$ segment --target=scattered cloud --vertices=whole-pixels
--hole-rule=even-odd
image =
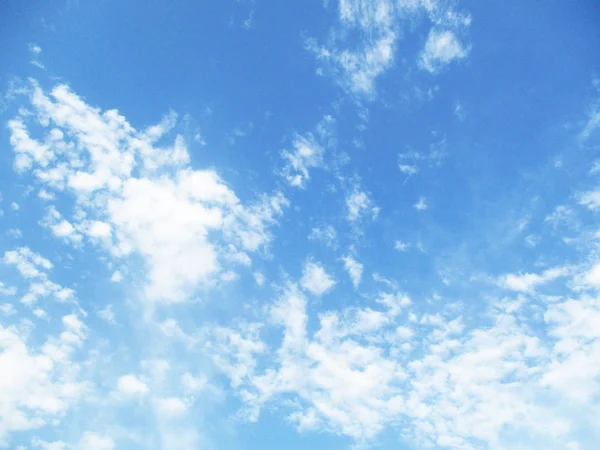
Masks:
[[[336,283],[332,276],[326,272],[326,271],[320,263],[309,260],[304,264],[303,273],[300,283],[304,289],[314,295],[323,295],[332,289]]]
[[[345,268],[349,275],[353,285],[355,289],[358,288],[362,278],[363,269],[363,265],[355,259],[350,255],[347,255],[342,258]]]
[[[69,218],[52,206],[44,222],[56,236],[76,244],[83,242],[85,234],[90,240],[101,240],[100,246],[118,262],[133,254],[141,255],[148,269],[146,296],[152,300],[175,302],[184,300],[199,285],[211,285],[224,276],[223,261],[230,253],[222,254],[220,249],[232,245],[246,252],[256,252],[268,246],[271,238],[269,227],[276,224],[288,202],[280,192],[262,195],[255,201],[245,205],[213,170],[193,170],[187,167],[189,156],[182,136],[176,136],[172,146],[157,148],[153,144],[175,127],[177,117],[172,111],[157,125],[138,132],[115,109],[104,112],[87,104],[65,85],[59,85],[47,96],[34,82],[30,94],[33,115],[17,117],[9,122],[16,169],[21,172],[31,171],[48,193],[68,191],[77,198],[83,213],[74,212]],[[31,137],[27,123],[34,116],[42,123],[43,140],[39,141]],[[300,172],[310,166],[314,159],[306,158],[305,144],[298,144]],[[73,142],[77,143],[80,151],[76,151]]]
[[[394,244],[395,249],[399,251],[403,252],[407,251],[410,245],[407,243],[401,240],[396,240]]]
[[[124,375],[118,379],[117,388],[120,393],[126,396],[141,396],[146,395],[149,391],[147,384],[143,382],[138,378],[134,375]]]
[[[284,150],[281,157],[287,162],[282,170],[281,174],[291,186],[304,188],[309,178],[309,169],[323,166],[323,149],[315,140],[311,134],[304,136],[296,136],[293,142],[294,150],[290,151]]]
[[[415,209],[419,211],[422,211],[427,209],[428,207],[428,205],[425,197],[420,197],[418,201],[414,206]]]
[[[545,271],[541,274],[532,273],[516,274],[507,274],[499,278],[498,283],[501,287],[514,291],[525,292],[533,292],[536,287],[552,281],[557,278],[566,276],[570,273],[570,269],[567,267],[556,267]]]
[[[319,62],[331,72],[339,84],[354,95],[372,98],[376,95],[376,81],[380,76],[393,67],[399,40],[424,13],[433,25],[426,44],[418,62],[421,67],[431,72],[455,59],[467,57],[470,49],[463,46],[454,34],[470,26],[471,16],[456,12],[443,2],[419,1],[396,2],[392,0],[382,0],[374,2],[366,2],[362,0],[338,0],[338,24],[332,29],[330,39],[326,45],[319,45],[315,39],[308,39],[307,47],[316,57]],[[325,71],[320,66],[316,71],[321,74]]]
[[[355,186],[348,194],[346,198],[347,218],[350,222],[355,222],[366,217],[376,219],[380,209],[374,205],[367,192],[360,190],[359,186]]]
[[[442,30],[432,29],[429,33],[424,49],[420,57],[419,66],[426,71],[433,73],[439,70],[453,61],[463,59],[470,53],[470,47],[465,48],[453,31],[447,30]]]
[[[330,248],[336,248],[337,244],[337,233],[334,227],[330,225],[328,225],[321,227],[316,227],[312,228],[310,233],[307,239],[319,242]]]

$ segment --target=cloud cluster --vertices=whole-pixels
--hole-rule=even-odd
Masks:
[[[176,125],[176,114],[170,113],[159,124],[138,132],[115,110],[102,111],[89,105],[65,85],[56,86],[48,97],[34,81],[30,91],[32,113],[20,114],[9,122],[16,171],[31,172],[47,193],[69,195],[76,201],[72,211],[60,211],[52,204],[43,222],[55,236],[77,245],[84,240],[105,250],[117,261],[132,255],[141,255],[148,272],[146,295],[151,300],[174,302],[186,299],[196,288],[217,283],[221,274],[231,271],[223,269],[223,261],[241,261],[243,266],[252,263],[248,254],[264,250],[271,239],[269,230],[288,203],[280,192],[260,196],[252,203],[244,204],[213,170],[194,170],[188,167],[189,156],[182,136],[177,135],[171,146],[157,146]],[[41,136],[38,140],[30,134],[35,120],[41,125]],[[311,164],[303,159],[299,171]]]
[[[388,0],[338,0],[338,23],[333,29],[328,43],[320,46],[313,40],[309,40],[308,47],[316,56],[318,60],[328,65],[341,86],[357,95],[371,97],[376,93],[376,79],[393,66],[399,40],[410,27],[408,24],[425,16],[431,27],[426,43],[418,58],[418,66],[422,69],[433,73],[455,60],[465,58],[471,49],[461,42],[460,37],[469,26],[472,20],[469,15],[456,12],[447,2],[434,0],[408,0],[404,1]]]

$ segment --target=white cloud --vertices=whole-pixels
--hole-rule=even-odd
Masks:
[[[305,136],[296,136],[293,143],[294,150],[290,151],[284,150],[281,154],[286,163],[281,172],[282,175],[291,186],[304,188],[310,177],[309,170],[323,165],[323,148],[317,143],[312,135],[309,134]]]
[[[320,316],[320,327],[310,339],[307,330],[306,300],[292,284],[272,308],[270,314],[272,323],[283,328],[284,336],[278,351],[275,366],[259,374],[253,374],[255,362],[245,365],[252,371],[237,381],[237,387],[246,404],[245,417],[256,421],[262,405],[270,400],[275,400],[279,394],[296,394],[299,400],[287,404],[292,409],[287,418],[302,431],[317,430],[327,430],[360,439],[371,437],[378,433],[391,418],[400,412],[401,405],[389,383],[403,377],[401,369],[394,363],[387,360],[377,348],[362,345],[354,339],[366,335],[376,336],[388,322],[386,313],[369,309],[349,309],[344,314],[326,313]],[[219,347],[219,358],[225,358],[235,367],[240,367],[242,360],[230,359],[227,347]],[[254,346],[264,346],[261,342]]]
[[[167,397],[165,398],[158,398],[153,401],[156,414],[163,419],[168,420],[176,420],[180,418],[186,414],[188,409],[186,404],[180,398],[174,397]]]
[[[416,0],[397,2],[393,0],[366,1],[362,0],[339,0],[338,14],[339,22],[332,30],[331,37],[326,45],[320,45],[314,40],[308,40],[308,48],[333,75],[338,83],[353,94],[373,98],[376,92],[376,80],[393,66],[399,39],[411,29],[416,21],[425,14],[434,25],[432,31],[442,27],[453,36],[456,42],[445,43],[443,36],[437,36],[436,45],[432,43],[428,47],[430,55],[427,59],[428,67],[434,64],[438,66],[442,63],[468,53],[452,34],[452,30],[464,29],[470,25],[470,16],[455,12],[445,2]],[[318,73],[324,73],[323,67],[318,67]],[[453,48],[460,44],[460,53]]]
[[[3,303],[1,304],[0,305],[0,314],[6,317],[8,317],[13,315],[17,313],[17,311],[13,304],[7,303]]]
[[[580,198],[579,203],[587,207],[592,210],[600,209],[600,190],[596,190],[598,191],[593,191],[584,193]]]
[[[50,261],[26,247],[21,247],[17,249],[5,252],[3,261],[7,264],[15,267],[23,277],[29,282],[29,289],[21,299],[22,303],[29,306],[33,305],[41,298],[53,297],[56,301],[63,303],[68,302],[75,302],[75,295],[72,289],[63,287],[54,282],[49,279],[48,272],[53,266]]]
[[[67,444],[62,441],[58,441],[50,442],[44,441],[38,438],[33,438],[31,442],[33,447],[37,448],[41,448],[43,450],[67,450]]]
[[[44,189],[41,189],[38,193],[38,197],[43,200],[48,201],[54,200],[55,199],[55,195],[52,193]]]
[[[373,95],[375,79],[392,65],[396,40],[395,25],[394,21],[395,7],[393,2],[386,0],[375,2],[350,1],[342,0],[339,4],[339,17],[342,30],[351,30],[359,33],[360,37],[358,48],[353,48],[342,41],[342,46],[330,45],[326,47],[319,46],[314,42],[309,42],[309,49],[314,52],[319,60],[332,65],[333,70],[339,74],[339,81],[342,86],[357,94]]]
[[[357,289],[361,281],[363,270],[363,264],[362,264],[349,255],[342,258],[345,267],[350,277],[354,287]]]
[[[49,420],[58,419],[88,391],[89,384],[78,379],[79,365],[72,359],[75,348],[80,347],[86,338],[85,326],[75,315],[63,316],[64,330],[57,336],[51,336],[40,346],[29,346],[26,337],[14,326],[5,328],[0,325],[0,365],[3,374],[0,378],[0,445],[7,445],[7,440],[11,432],[40,428]]]
[[[263,286],[266,280],[266,277],[260,272],[254,272],[254,274],[253,274],[256,284],[260,286]]]
[[[567,276],[570,271],[568,267],[556,267],[545,271],[541,274],[532,273],[514,274],[506,274],[499,278],[498,283],[502,288],[520,292],[533,292],[537,286],[547,283],[557,278]]]
[[[38,45],[34,44],[29,44],[29,51],[35,55],[39,55],[41,53],[42,49]]]
[[[418,201],[413,207],[419,211],[421,211],[426,210],[428,207],[428,205],[425,197],[420,197]]]
[[[396,240],[394,244],[395,249],[399,251],[404,252],[408,250],[409,246],[410,245],[401,240]]]
[[[6,286],[3,282],[0,281],[0,295],[5,296],[10,296],[15,295],[17,291],[15,287],[10,286]],[[7,262],[5,258],[4,262]]]
[[[112,450],[116,447],[113,439],[107,436],[102,435],[94,432],[86,431],[82,435],[76,450]]]
[[[350,192],[346,198],[347,218],[349,221],[354,222],[363,217],[369,215],[375,219],[379,211],[379,210],[373,203],[366,192],[362,191],[357,187],[353,187],[355,188]]]
[[[97,312],[98,317],[99,317],[107,322],[111,324],[115,324],[115,315],[112,309],[112,305],[109,304],[104,308],[98,311]]]
[[[117,386],[118,391],[122,394],[128,396],[142,396],[148,393],[149,391],[147,384],[142,381],[134,375],[130,374],[122,376],[118,379]]]
[[[87,104],[65,85],[58,85],[48,96],[34,83],[31,93],[32,115],[20,115],[9,123],[17,171],[32,171],[48,192],[67,191],[76,196],[79,206],[70,217],[64,217],[51,207],[44,223],[58,237],[79,244],[85,235],[108,252],[114,259],[122,261],[132,254],[141,255],[147,270],[146,297],[150,300],[173,302],[184,301],[201,285],[210,286],[231,272],[224,264],[231,260],[230,244],[238,249],[237,255],[246,254],[244,264],[249,266],[250,254],[265,249],[272,238],[268,228],[274,225],[288,203],[283,194],[261,195],[254,201],[243,204],[214,170],[193,170],[188,167],[189,159],[183,136],[176,136],[171,147],[155,147],[155,142],[173,129],[177,118],[174,113],[168,114],[162,122],[141,132],[136,130],[116,110],[102,111]],[[34,118],[41,124],[43,135],[41,141],[31,138],[27,124]],[[297,147],[301,155],[299,168],[309,168],[316,160],[309,157],[301,144]]]
[[[332,248],[336,248],[337,237],[337,233],[334,227],[330,225],[320,227],[316,227],[312,228],[310,233],[307,239],[320,242],[326,246]]]
[[[419,64],[421,68],[430,72],[435,72],[444,66],[455,60],[463,59],[470,53],[470,48],[465,48],[458,38],[456,37],[455,33],[449,30],[440,30],[435,28],[430,31],[423,51],[420,57]]]
[[[419,170],[418,166],[414,165],[403,164],[399,164],[399,168],[401,172],[410,176],[416,174],[420,171]]]
[[[111,282],[118,283],[122,281],[123,280],[123,276],[121,272],[117,270],[118,271],[113,272],[113,273],[110,278]]]
[[[581,138],[586,139],[593,135],[600,127],[600,109],[597,105],[592,108],[589,114],[588,120],[587,120],[586,124],[581,133]]]
[[[325,270],[320,264],[309,260],[305,263],[302,276],[300,283],[303,288],[314,295],[322,295],[332,289],[336,282]]]
[[[188,394],[195,394],[203,390],[207,387],[208,381],[205,376],[195,377],[186,371],[183,375],[181,380],[184,390]]]
[[[85,232],[88,236],[96,238],[110,238],[112,233],[112,228],[110,224],[100,221],[94,220],[85,224],[86,228]]]

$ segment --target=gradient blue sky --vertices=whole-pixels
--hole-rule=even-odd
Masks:
[[[517,450],[521,449],[594,450],[600,440],[600,96],[600,6],[594,1],[561,2],[404,0],[226,1],[10,1],[0,5],[0,448],[48,450],[387,449]]]

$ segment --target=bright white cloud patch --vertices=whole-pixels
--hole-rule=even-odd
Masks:
[[[171,147],[157,148],[153,144],[175,126],[176,116],[172,112],[160,124],[138,132],[116,110],[102,111],[88,105],[65,85],[58,85],[48,97],[35,83],[31,89],[31,101],[34,113],[44,128],[41,141],[34,139],[27,128],[30,117],[20,116],[9,122],[16,169],[20,171],[31,170],[47,192],[66,192],[75,197],[83,210],[73,212],[72,218],[62,217],[70,211],[59,212],[52,206],[45,222],[55,236],[77,243],[82,240],[82,233],[99,242],[114,259],[122,259],[134,253],[141,256],[148,268],[147,297],[154,300],[182,301],[200,284],[209,285],[220,277],[224,255],[221,251],[223,243],[229,243],[247,252],[255,252],[267,246],[270,240],[269,230],[288,203],[280,192],[262,196],[252,203],[243,205],[232,190],[212,170],[193,170],[187,167],[189,156],[182,137],[178,135]],[[300,172],[316,161],[307,155],[308,143],[299,144]]]
[[[363,270],[363,265],[351,256],[349,255],[343,257],[342,260],[346,269],[355,288],[359,288],[358,287],[361,281]]]
[[[432,29],[429,34],[423,51],[421,55],[419,63],[421,68],[430,72],[434,72],[455,60],[464,59],[468,54],[471,48],[465,48],[453,32],[448,30],[440,30]]]
[[[300,282],[302,287],[309,292],[315,295],[321,295],[332,289],[336,282],[331,275],[326,272],[323,266],[316,262],[311,261],[307,261],[304,267],[302,277]]]
[[[2,372],[0,379],[0,445],[7,445],[10,433],[40,428],[50,421],[61,417],[84,396],[90,387],[90,383],[79,378],[80,366],[73,360],[75,351],[83,345],[87,334],[85,326],[75,315],[63,316],[63,330],[56,336],[49,337],[41,347],[36,348],[28,344],[26,335],[15,326],[0,327],[0,365]]]
[[[593,210],[600,209],[600,190],[595,191],[587,192],[581,196],[580,200],[580,204],[584,205]]]
[[[509,274],[502,276],[499,280],[499,284],[503,287],[514,291],[527,292],[532,292],[538,285],[542,285],[555,279],[561,277],[563,277],[569,274],[569,269],[565,267],[559,267],[546,270],[541,274],[530,273],[520,274]]]

